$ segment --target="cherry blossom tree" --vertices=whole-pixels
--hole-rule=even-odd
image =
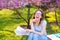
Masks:
[[[5,8],[9,9],[14,10],[18,13],[19,16],[23,18],[23,20],[25,20],[28,25],[29,27],[30,19],[30,10],[31,6],[36,6],[38,8],[42,8],[40,9],[45,10],[53,7],[54,8],[59,7],[60,3],[60,0],[0,0],[0,10]],[[26,7],[28,8],[28,21],[26,21],[20,14],[18,10],[19,9],[23,8]],[[55,18],[57,19],[57,17]],[[51,11],[51,10],[50,9],[50,11]],[[56,13],[55,12],[55,14],[56,14]],[[57,21],[58,20],[56,20],[56,21]]]

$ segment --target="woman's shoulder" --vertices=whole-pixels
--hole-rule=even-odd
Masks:
[[[48,22],[46,20],[42,20],[44,22]]]
[[[42,24],[47,24],[47,21],[46,20],[42,20]]]

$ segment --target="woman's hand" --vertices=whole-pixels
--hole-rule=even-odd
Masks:
[[[32,22],[36,22],[36,19],[33,19]]]
[[[33,31],[29,29],[25,29],[26,32],[31,32]]]
[[[36,19],[32,19],[34,20],[31,20],[30,25],[36,22]]]

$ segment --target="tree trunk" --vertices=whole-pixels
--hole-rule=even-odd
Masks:
[[[29,3],[28,8],[28,24],[27,28],[30,29],[30,7],[31,5]]]
[[[59,25],[58,22],[56,11],[55,9],[55,14],[56,24]]]

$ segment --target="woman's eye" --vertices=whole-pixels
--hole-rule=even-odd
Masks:
[[[39,13],[37,13],[37,15],[42,15]]]

